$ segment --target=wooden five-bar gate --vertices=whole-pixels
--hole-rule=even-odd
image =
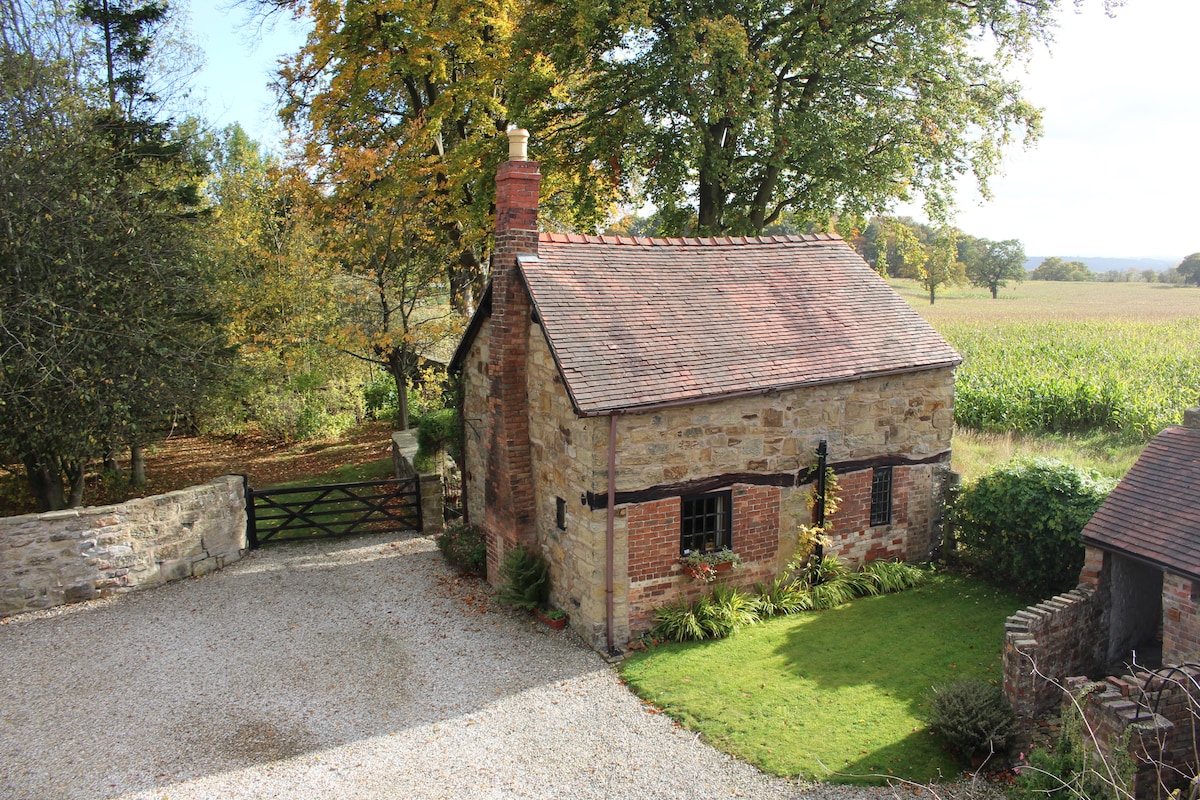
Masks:
[[[269,541],[276,541],[338,537],[368,533],[380,533],[421,529],[421,504],[419,478],[409,478],[260,490],[245,486],[248,544],[252,550]]]

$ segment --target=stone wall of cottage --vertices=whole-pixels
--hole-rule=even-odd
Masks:
[[[115,505],[0,518],[0,616],[86,600],[116,592],[156,586],[177,579],[205,574],[238,560],[247,548],[244,484],[241,476],[226,476],[202,485]]]
[[[1076,589],[1017,612],[1006,621],[1003,651],[1003,689],[1017,716],[1016,748],[1023,751],[1029,747],[1037,721],[1058,707],[1062,700],[1062,681],[1066,676],[1099,674],[1104,668],[1107,634],[1104,619],[1106,594],[1086,583]]]
[[[832,463],[888,457],[925,459],[949,451],[953,428],[953,370],[928,371],[617,416],[617,491],[639,491],[721,475],[798,473],[814,463],[813,451],[826,438]],[[592,646],[602,647],[605,637],[606,509],[586,500],[606,497],[609,419],[577,417],[539,325],[529,331],[527,379],[537,541],[552,567],[552,601],[571,614],[571,626]],[[679,495],[642,503],[620,503],[614,511],[614,624],[618,646],[649,628],[654,608],[681,594],[690,596],[702,590],[679,568]],[[853,564],[879,557],[917,559],[926,557],[938,508],[937,464],[894,466],[892,524],[870,528],[863,514],[869,515],[871,469],[841,475],[843,507],[834,518],[834,549]],[[794,550],[796,524],[811,518],[806,505],[810,486],[760,486],[729,480],[734,489],[734,542],[746,565],[729,578],[745,586],[775,576]],[[464,361],[465,493],[470,520],[481,524],[488,500],[485,480],[489,321],[484,320]],[[499,541],[490,538],[489,564],[500,563]],[[556,526],[559,497],[565,502],[564,530]]]
[[[950,450],[953,431],[953,369],[945,368],[691,405],[623,417],[619,445],[620,460],[617,491],[632,490],[724,474],[796,472],[813,464],[815,451],[821,439],[827,440],[830,462],[856,461],[885,455],[928,456]]]
[[[1093,736],[1085,736],[1084,746],[1093,748],[1110,764],[1117,764],[1115,755],[1123,749],[1133,765],[1132,785],[1125,787],[1139,800],[1167,797],[1177,789],[1186,789],[1197,768],[1196,734],[1200,711],[1200,669],[1186,668],[1140,672],[1093,683],[1085,677],[1071,677],[1064,681],[1063,700],[1064,710],[1080,714]]]
[[[487,411],[488,371],[490,320],[484,319],[463,362],[462,382],[463,392],[463,423],[465,470],[463,477],[463,492],[467,520],[473,525],[482,525],[484,520],[486,476],[486,433],[485,416]]]
[[[588,642],[599,649],[606,639],[605,541],[606,517],[605,509],[591,510],[585,501],[588,490],[604,490],[607,482],[607,418],[581,418],[576,415],[540,325],[530,325],[527,373],[530,415],[530,441],[537,539],[551,566],[552,583],[551,602],[569,613],[571,626]],[[563,527],[558,526],[558,501],[563,503]]]
[[[1164,573],[1162,594],[1163,632],[1163,664],[1177,664],[1200,661],[1200,605],[1197,601],[1197,584],[1190,579],[1170,573]]]
[[[845,563],[854,566],[881,559],[915,561],[927,560],[929,556],[933,529],[939,522],[943,491],[937,466],[932,465],[893,466],[892,479],[892,519],[888,525],[870,526],[873,469],[861,470],[837,476],[842,504],[831,520],[831,548]]]

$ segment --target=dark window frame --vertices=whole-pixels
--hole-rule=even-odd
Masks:
[[[871,494],[870,527],[885,525],[892,523],[893,503],[893,466],[884,466],[874,468],[872,473]]]
[[[732,489],[697,495],[681,496],[680,501],[680,553],[684,554],[694,550],[701,552],[717,552],[723,549],[733,549],[732,532]]]
[[[566,500],[560,497],[556,497],[556,526],[558,530],[566,530]]]

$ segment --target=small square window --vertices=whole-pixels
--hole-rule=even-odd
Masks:
[[[872,480],[870,525],[874,526],[890,524],[892,517],[892,466],[874,468]]]
[[[559,530],[566,530],[566,501],[562,498],[556,498],[556,525]]]
[[[681,498],[681,552],[686,553],[690,551],[715,552],[727,548],[732,549],[731,530],[732,504],[730,491],[712,493]]]

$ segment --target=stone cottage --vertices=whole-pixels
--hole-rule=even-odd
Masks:
[[[838,473],[843,506],[833,518],[833,550],[852,563],[876,558],[925,559],[942,507],[941,476],[948,466],[953,428],[953,378],[960,357],[843,240],[831,235],[653,239],[537,233],[539,165],[525,159],[523,131],[510,132],[510,158],[497,173],[496,226],[492,281],[451,363],[462,379],[467,515],[488,534],[488,576],[494,583],[502,553],[518,544],[538,548],[551,563],[552,601],[569,612],[572,627],[593,646],[611,651],[651,627],[655,607],[700,588],[683,573],[679,560],[683,550],[731,548],[745,560],[732,579],[745,586],[772,578],[794,551],[796,523],[809,521],[807,481],[819,440],[828,440],[829,464]]]

